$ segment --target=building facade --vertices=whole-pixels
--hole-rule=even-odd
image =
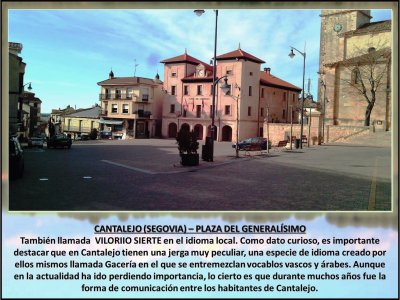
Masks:
[[[74,108],[69,105],[66,108],[62,109],[60,108],[56,109],[52,109],[52,110],[50,114],[50,118],[49,123],[51,122],[54,127],[55,134],[63,133],[64,121],[65,116],[74,112],[75,112],[75,108]]]
[[[220,141],[236,141],[236,134],[239,140],[251,137],[264,135],[263,125],[268,111],[268,119],[275,122],[288,121],[288,114],[291,105],[297,105],[298,95],[301,89],[272,75],[269,68],[260,72],[260,67],[264,61],[240,49],[218,56],[217,55],[216,79],[226,76],[230,91],[225,95],[217,85],[215,99],[215,134],[214,139]],[[184,126],[195,131],[199,140],[205,140],[206,136],[211,136],[210,130],[211,124],[213,73],[213,67],[185,53],[181,55],[160,61],[164,64],[164,101],[162,115],[163,121],[162,136],[168,138],[175,138],[178,131]],[[295,120],[298,113],[294,110]],[[218,85],[224,81],[220,80]]]
[[[20,129],[22,123],[23,115],[22,110],[23,102],[22,104],[24,81],[24,76],[26,64],[19,55],[21,52],[23,47],[22,44],[18,43],[9,42],[9,109],[9,131],[10,135],[15,135],[23,133]]]
[[[161,132],[162,91],[162,83],[159,79],[158,73],[154,79],[138,77],[114,77],[112,70],[109,75],[109,79],[99,82],[100,89],[101,115],[100,123],[103,134],[109,133],[112,138],[147,138],[160,136]]]
[[[101,107],[98,105],[94,105],[96,106],[86,109],[79,109],[72,113],[64,115],[63,120],[63,133],[71,135],[71,137],[75,139],[84,135],[89,135],[93,129],[100,130],[100,125],[99,120],[100,122]]]
[[[384,130],[389,130],[391,122],[391,71],[392,25],[391,20],[376,22],[370,22],[371,14],[369,10],[322,10],[321,17],[321,39],[319,72],[321,77],[318,90],[318,97],[321,102],[325,102],[325,123],[329,125],[340,125],[363,126],[374,125]],[[366,122],[367,116],[367,111],[371,109],[371,105],[365,98],[363,91],[369,99],[375,98],[370,116],[370,122]]]
[[[22,104],[23,102],[22,113],[22,123],[20,127],[20,134],[25,138],[34,136],[38,136],[42,134],[41,127],[41,105],[42,101],[39,98],[35,97],[35,93],[25,91],[23,94]]]

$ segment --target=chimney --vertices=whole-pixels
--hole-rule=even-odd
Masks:
[[[270,74],[271,68],[264,68],[264,72],[268,74]]]

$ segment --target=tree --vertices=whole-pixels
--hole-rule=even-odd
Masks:
[[[391,54],[391,49],[387,47],[377,50],[370,46],[368,53],[359,55],[343,61],[340,63],[350,74],[349,78],[342,79],[343,82],[347,84],[356,94],[361,95],[363,99],[368,103],[365,111],[364,126],[369,126],[371,114],[376,102],[378,91],[386,90],[390,74]]]

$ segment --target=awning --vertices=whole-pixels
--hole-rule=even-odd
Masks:
[[[123,120],[108,120],[100,119],[99,122],[101,124],[116,125],[121,125],[123,124]]]

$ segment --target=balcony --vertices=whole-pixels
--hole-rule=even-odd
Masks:
[[[131,100],[136,97],[132,95],[120,94],[99,94],[99,100]]]
[[[150,117],[152,113],[150,111],[138,110],[133,112],[135,113],[134,114],[139,118],[148,118],[146,119],[150,118]]]
[[[100,101],[109,100],[132,100],[136,102],[138,102],[151,103],[149,95],[144,94],[140,97],[134,96],[136,95],[117,94],[99,94],[99,99]]]

